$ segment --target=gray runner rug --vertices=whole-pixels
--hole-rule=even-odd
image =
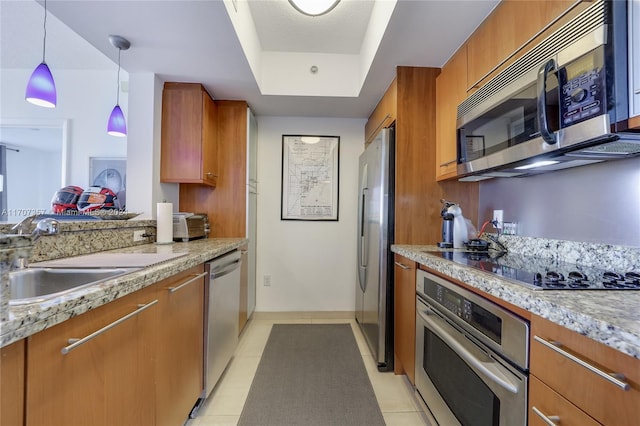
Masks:
[[[350,325],[346,324],[275,324],[270,334],[237,426],[369,426],[386,425],[383,418]]]

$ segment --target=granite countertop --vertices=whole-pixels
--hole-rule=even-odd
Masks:
[[[90,287],[77,290],[43,302],[17,306],[9,306],[7,320],[0,322],[0,347],[2,347],[95,308],[138,290],[242,246],[249,240],[241,238],[211,238],[191,242],[166,245],[149,244],[107,251],[101,253],[188,253],[170,260],[137,270],[131,273],[102,282]]]
[[[455,263],[425,252],[439,250],[436,246],[394,245],[392,251],[429,268],[523,309],[551,321],[636,358],[640,358],[640,291],[593,290],[565,291],[534,291],[493,273],[485,272]]]

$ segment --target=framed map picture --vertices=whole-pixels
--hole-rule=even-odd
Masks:
[[[282,135],[282,185],[281,220],[338,221],[339,155],[339,144],[340,138],[336,136],[322,136]]]

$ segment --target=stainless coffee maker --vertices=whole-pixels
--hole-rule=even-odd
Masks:
[[[454,214],[448,211],[450,207],[456,204],[456,203],[451,202],[441,199],[442,204],[443,202],[443,207],[440,214],[443,221],[442,224],[442,241],[437,243],[438,247],[443,248],[453,248],[454,219]]]

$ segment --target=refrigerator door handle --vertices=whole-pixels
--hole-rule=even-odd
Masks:
[[[361,210],[360,225],[360,266],[366,268],[368,261],[368,235],[366,223],[366,216],[367,194],[367,188],[363,188],[361,196],[362,206]]]

